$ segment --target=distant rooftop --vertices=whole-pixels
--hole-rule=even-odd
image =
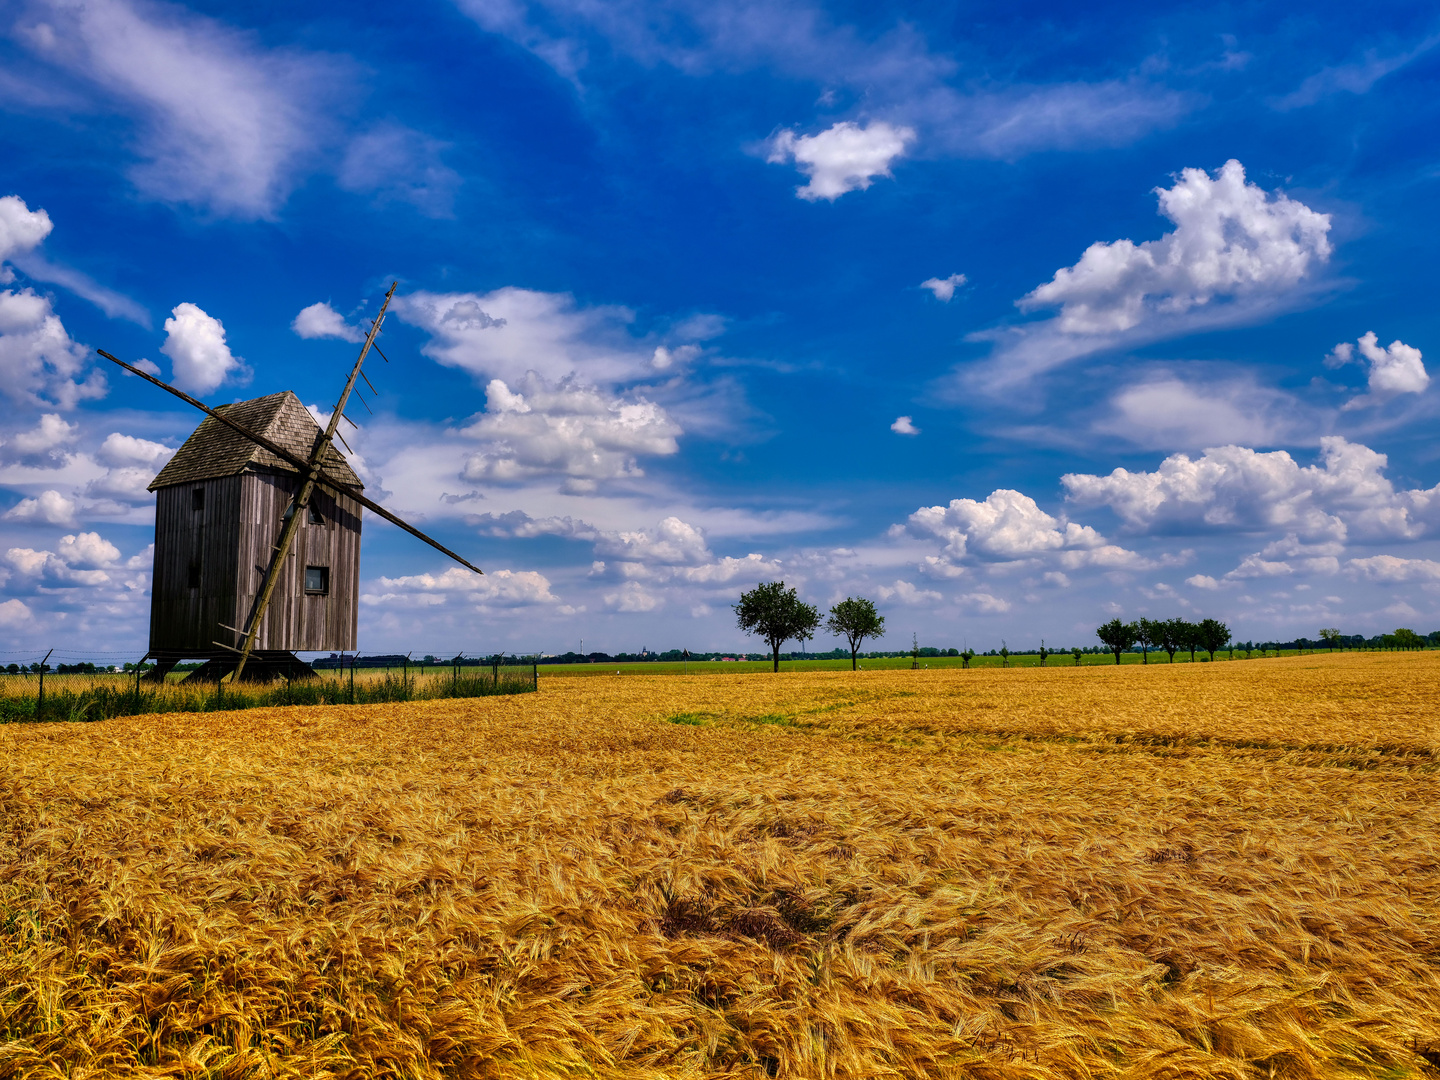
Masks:
[[[296,468],[212,418],[207,416],[150,484],[148,490],[239,474],[252,467],[294,473]],[[215,410],[307,461],[321,428],[294,393],[287,391],[219,407]],[[322,468],[332,478],[359,488],[364,485],[333,444],[327,449]]]

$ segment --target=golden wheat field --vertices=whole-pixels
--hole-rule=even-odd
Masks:
[[[1440,653],[1318,656],[1216,664],[676,677],[542,678],[538,695],[139,717],[95,724],[0,725],[0,1077],[1114,1077],[1425,1076],[1440,1062]]]

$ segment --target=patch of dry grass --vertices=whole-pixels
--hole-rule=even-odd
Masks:
[[[1440,1054],[1440,856],[1437,851],[1440,655],[1348,655],[1233,664],[1001,671],[824,673],[743,678],[544,679],[538,696],[134,718],[91,724],[0,727],[0,1076],[761,1076],[1112,1077],[1420,1076]]]

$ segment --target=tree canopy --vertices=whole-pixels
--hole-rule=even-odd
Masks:
[[[1200,647],[1207,651],[1212,662],[1215,652],[1224,648],[1231,640],[1231,632],[1226,624],[1212,618],[1206,618],[1196,626],[1196,633],[1195,637]]]
[[[869,599],[848,597],[832,607],[825,624],[828,632],[845,638],[849,645],[852,657],[852,670],[856,670],[858,649],[865,638],[876,638],[883,634],[886,619],[877,612],[873,602]]]
[[[742,631],[762,638],[770,647],[776,673],[778,669],[780,647],[787,640],[793,638],[803,640],[811,637],[820,624],[820,617],[816,608],[800,600],[795,589],[786,589],[783,581],[760,584],[750,591],[742,593],[739,603],[733,606],[737,616],[737,624]]]
[[[1097,628],[1096,633],[1100,640],[1114,653],[1117,665],[1121,663],[1120,655],[1136,643],[1138,631],[1136,624],[1123,622],[1117,617]]]

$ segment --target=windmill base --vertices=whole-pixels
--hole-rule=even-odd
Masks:
[[[222,653],[187,652],[179,655],[151,654],[156,665],[142,677],[145,682],[163,682],[171,670],[183,660],[202,659],[206,662],[199,668],[187,674],[182,683],[217,683],[233,673],[238,666],[239,656],[229,651]],[[254,650],[247,662],[240,681],[247,683],[264,683],[282,679],[303,679],[318,678],[318,672],[291,652],[282,650]]]

